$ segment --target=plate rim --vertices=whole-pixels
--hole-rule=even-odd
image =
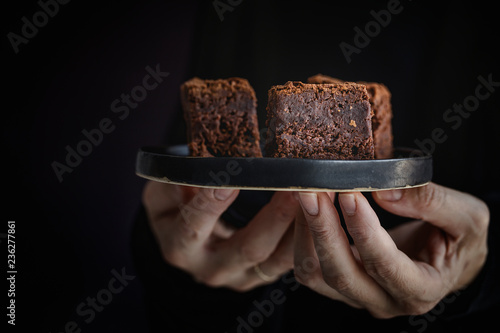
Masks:
[[[396,157],[385,159],[361,160],[322,160],[316,159],[260,157],[201,157],[173,154],[168,151],[177,148],[185,149],[187,145],[175,145],[171,146],[145,146],[140,148],[137,154],[136,165],[136,175],[142,178],[155,181],[172,184],[208,188],[229,188],[245,190],[291,191],[315,191],[348,192],[358,191],[363,192],[369,192],[393,189],[401,189],[425,186],[432,181],[432,155],[426,153],[418,149],[403,147],[396,147],[394,151],[409,155],[408,157]],[[140,165],[142,158],[153,160],[164,159],[171,159],[179,161],[189,161],[189,163],[194,163],[199,160],[202,160],[208,164],[213,161],[217,161],[218,164],[226,162],[225,165],[231,161],[238,161],[246,163],[251,163],[257,160],[264,161],[267,163],[275,163],[282,165],[288,161],[292,161],[296,165],[315,165],[321,167],[349,166],[367,166],[376,165],[381,168],[385,165],[393,166],[397,163],[411,163],[422,164],[422,167],[430,169],[425,171],[424,174],[428,173],[428,177],[423,177],[425,181],[417,182],[415,184],[407,183],[403,186],[356,186],[345,188],[333,188],[327,184],[325,187],[311,186],[265,186],[263,185],[255,186],[228,184],[213,184],[209,181],[201,182],[180,181],[175,179],[171,179],[166,176],[159,176],[150,174],[143,172],[145,168]]]

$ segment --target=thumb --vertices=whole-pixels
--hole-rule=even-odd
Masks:
[[[377,203],[384,209],[397,215],[418,219],[428,222],[438,227],[454,237],[461,237],[466,233],[472,231],[484,230],[485,225],[487,226],[489,219],[489,214],[487,206],[479,199],[471,195],[432,183],[430,183],[425,186],[408,189],[379,191],[374,193],[373,197]]]

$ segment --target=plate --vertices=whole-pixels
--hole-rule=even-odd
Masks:
[[[415,187],[424,185],[432,180],[432,156],[412,148],[397,148],[394,152],[394,158],[370,160],[325,160],[290,158],[215,157],[189,157],[186,144],[167,147],[143,147],[138,152],[136,162],[136,174],[141,177],[160,182],[192,186],[217,188],[222,187],[248,190],[297,191],[372,191]]]

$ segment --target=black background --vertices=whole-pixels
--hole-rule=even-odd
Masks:
[[[88,324],[76,313],[76,306],[109,285],[113,269],[134,275],[134,267],[130,257],[130,233],[145,182],[134,174],[135,153],[140,146],[183,141],[183,126],[179,114],[179,84],[195,75],[205,78],[239,76],[247,78],[254,87],[259,101],[260,122],[263,127],[269,86],[321,73],[349,80],[379,81],[385,83],[393,94],[395,144],[415,147],[415,140],[429,139],[434,128],[441,127],[448,139],[434,148],[435,181],[498,202],[499,179],[496,162],[499,142],[499,91],[493,94],[455,130],[443,120],[444,112],[474,93],[480,75],[500,82],[497,26],[494,20],[495,8],[476,3],[401,1],[402,13],[393,16],[390,23],[348,64],[339,47],[341,41],[353,44],[355,25],[361,28],[372,19],[369,11],[385,9],[388,1],[373,1],[365,5],[310,1],[297,3],[247,0],[225,13],[222,22],[210,1],[72,1],[59,7],[58,11],[16,54],[7,37],[9,32],[20,34],[23,15],[31,21],[33,14],[41,10],[36,1],[7,2],[2,11],[2,58],[4,83],[2,105],[3,204],[0,232],[6,233],[8,220],[16,220],[16,326],[36,327],[40,332],[61,332],[68,321],[76,321],[83,332],[139,332],[145,330],[145,316],[139,279],[134,279]],[[81,131],[96,129],[103,118],[111,119],[115,127],[72,172],[64,174],[60,183],[51,166],[54,161],[64,163],[67,145],[74,148],[84,137]],[[170,74],[122,121],[111,109],[111,102],[141,83],[147,67],[157,67]],[[2,238],[1,268],[6,260],[6,247]]]

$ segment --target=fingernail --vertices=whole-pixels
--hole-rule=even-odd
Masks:
[[[350,193],[341,193],[339,196],[339,201],[343,211],[345,215],[353,216],[356,212],[356,202],[355,195]]]
[[[379,199],[387,201],[397,201],[401,199],[403,194],[402,190],[385,190],[383,191],[379,191],[375,192]]]
[[[230,196],[234,191],[233,189],[226,189],[223,188],[219,189],[215,189],[214,192],[214,196],[217,200],[222,201],[223,201],[229,198]]]
[[[299,192],[299,199],[302,206],[306,212],[310,215],[314,216],[318,214],[319,210],[317,194],[312,192]]]

